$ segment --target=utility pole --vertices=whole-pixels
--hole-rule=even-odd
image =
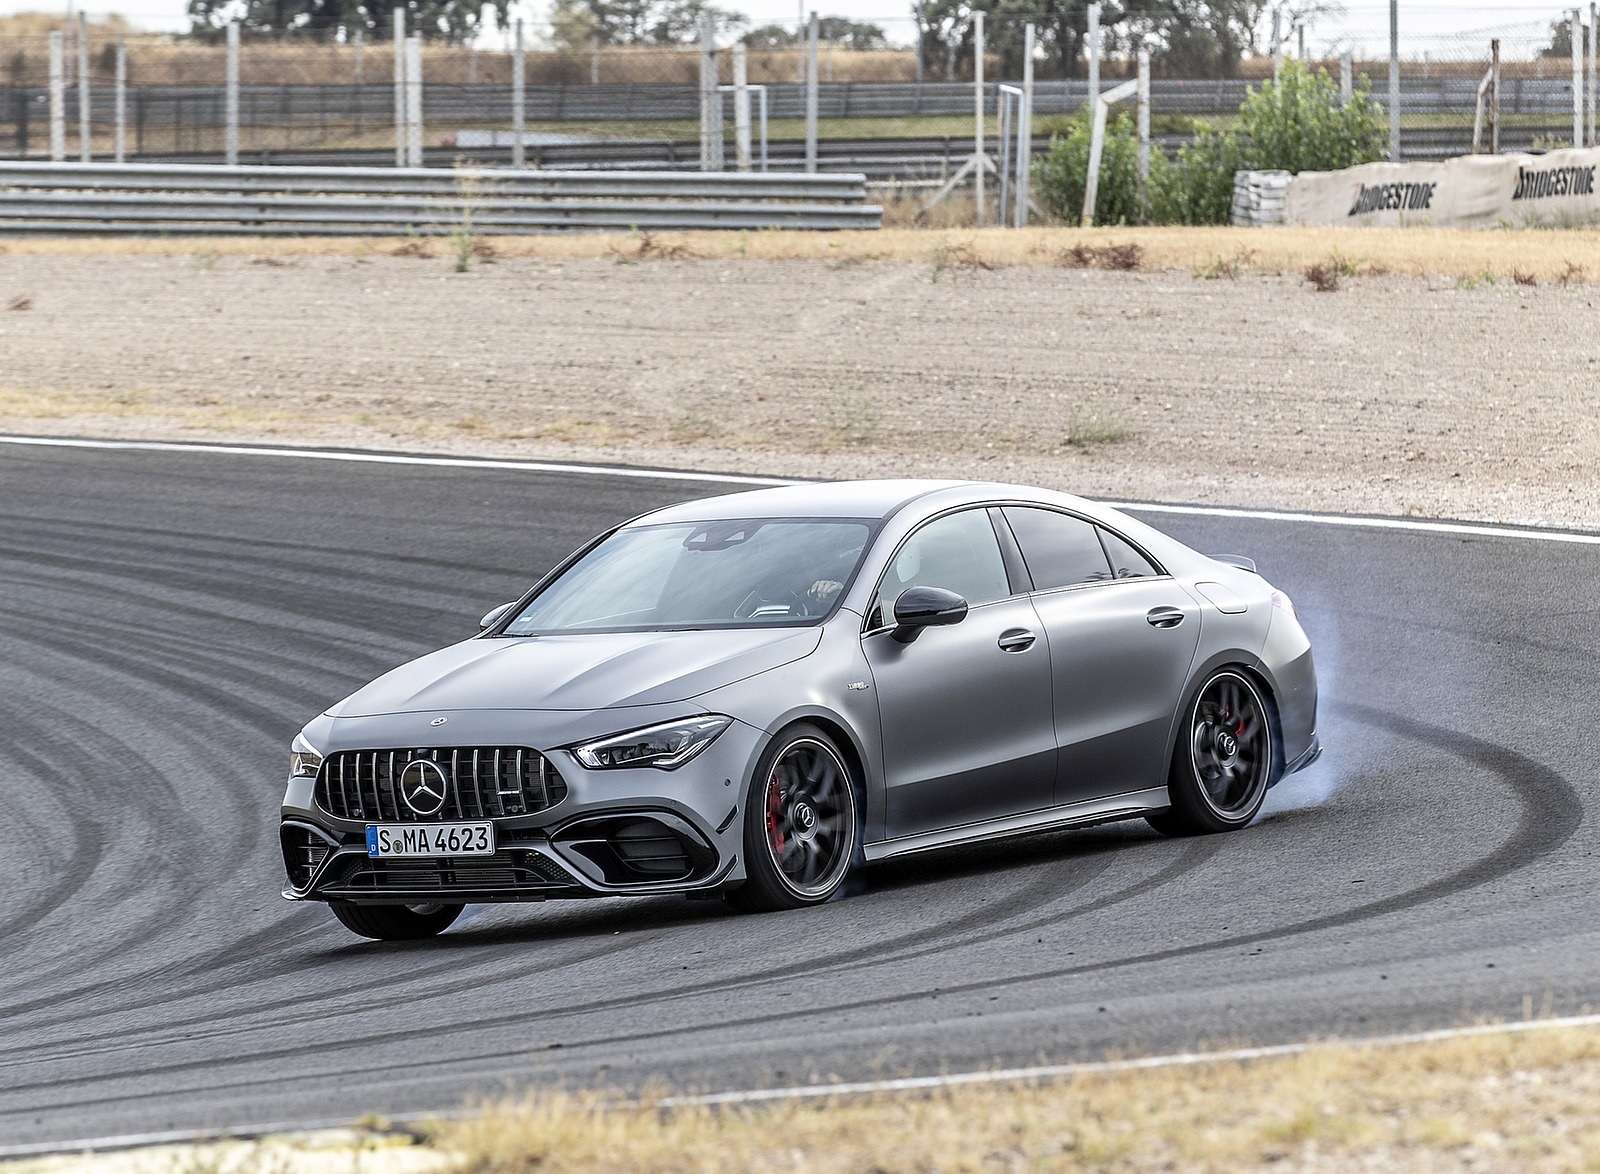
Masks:
[[[817,172],[818,136],[818,39],[819,33],[817,12],[810,12],[807,30],[805,125],[805,169],[808,174]]]
[[[1401,156],[1400,133],[1399,27],[1398,16],[1398,0],[1390,0],[1389,108],[1390,146],[1390,162],[1399,162]]]
[[[240,29],[237,20],[228,24],[226,31],[225,100],[225,163],[229,166],[237,166],[239,153],[240,81]]]
[[[741,41],[732,45],[734,101],[736,169],[741,172],[750,172],[752,168],[751,111],[746,52],[746,46]]]
[[[1096,2],[1089,5],[1087,11],[1087,72],[1088,84],[1086,108],[1092,113],[1100,91],[1100,30],[1101,4]]]
[[[1600,5],[1591,1],[1588,31],[1588,58],[1587,81],[1588,133],[1586,143],[1587,147],[1594,148],[1597,144],[1597,129],[1596,125],[1597,103],[1597,50],[1600,50]]]
[[[915,7],[917,45],[916,46],[916,71],[915,78],[919,94],[925,78],[925,15],[924,0],[916,0]]]
[[[404,167],[407,161],[406,116],[406,88],[405,7],[395,7],[392,11],[393,69],[395,139],[395,166]]]
[[[976,223],[978,227],[984,227],[986,220],[985,193],[985,172],[986,166],[985,143],[984,60],[985,51],[984,12],[978,11],[973,14],[974,26],[974,83],[975,129],[974,175],[975,189]]]
[[[408,36],[406,43],[405,82],[406,110],[406,150],[408,166],[418,168],[423,167],[423,53],[423,41],[420,32]]]
[[[59,30],[52,30],[49,34],[49,99],[51,158],[53,162],[64,162],[66,157],[64,100],[65,96],[65,58],[63,33]]]
[[[1573,132],[1572,144],[1574,148],[1582,147],[1584,140],[1584,99],[1583,92],[1584,32],[1579,8],[1570,9],[1569,25],[1571,45]]]
[[[1499,156],[1500,108],[1500,39],[1492,39],[1491,44],[1491,82],[1490,105],[1490,142],[1492,155]]]
[[[81,10],[78,15],[78,33],[77,37],[80,159],[84,163],[89,163],[92,158],[91,131],[91,98],[89,42],[87,24],[87,14]]]
[[[722,105],[718,88],[719,74],[715,41],[715,17],[709,12],[702,16],[700,73],[701,141],[701,171],[720,171],[723,167]]]
[[[119,32],[116,48],[114,95],[114,117],[115,121],[114,138],[114,160],[120,164],[126,161],[126,113],[127,61],[125,39]]]
[[[514,21],[512,89],[512,141],[511,161],[513,168],[519,169],[525,167],[525,60],[523,42],[523,20],[519,18]]]
[[[1281,5],[1272,11],[1271,54],[1274,86],[1278,85],[1282,62],[1282,12]]]
[[[1017,138],[1018,163],[1016,184],[1017,188],[1014,225],[1019,229],[1028,226],[1030,208],[1031,142],[1031,111],[1034,87],[1035,26],[1031,22],[1025,26],[1022,97],[1019,104]]]
[[[1136,104],[1136,118],[1139,141],[1138,147],[1137,202],[1140,224],[1148,223],[1147,191],[1150,166],[1150,55],[1147,49],[1141,49],[1138,54],[1138,66]]]

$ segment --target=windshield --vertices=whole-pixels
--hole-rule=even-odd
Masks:
[[[830,613],[856,572],[877,522],[862,520],[736,519],[719,521],[627,527],[608,536],[551,583],[504,628],[501,635],[514,636],[570,632],[716,627],[791,626],[818,622]]]

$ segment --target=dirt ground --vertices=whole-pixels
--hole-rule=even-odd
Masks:
[[[1029,481],[1097,496],[1600,526],[1600,287],[1397,276],[1346,278],[1335,292],[1318,292],[1300,275],[1111,272],[1043,267],[979,268],[954,249],[931,262],[507,257],[457,273],[446,256],[244,256],[202,250],[186,255],[0,255],[0,432],[114,437],[247,440],[630,463],[802,476],[944,475]]]

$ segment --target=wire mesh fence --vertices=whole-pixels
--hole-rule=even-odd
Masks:
[[[111,158],[121,125],[124,158],[149,160],[220,160],[228,139],[227,50],[220,32],[155,36],[108,24],[65,22],[58,24],[57,115],[61,131],[52,142],[52,40],[46,32],[0,33],[0,158]],[[918,25],[908,20],[878,22],[874,36],[845,21],[850,35],[818,38],[815,63],[818,166],[901,178],[943,174],[970,149],[974,131],[974,32],[970,18]],[[701,49],[698,45],[551,44],[549,30],[530,29],[522,70],[522,134],[528,164],[555,167],[692,167],[699,166]],[[238,59],[238,155],[240,162],[379,162],[395,157],[397,59],[393,40],[356,29],[282,35],[244,33]],[[1552,9],[1541,16],[1449,34],[1403,29],[1399,64],[1401,141],[1406,156],[1431,157],[1469,150],[1479,83],[1499,42],[1501,147],[1525,149],[1570,144],[1574,95],[1567,10]],[[1158,141],[1170,147],[1202,125],[1228,127],[1249,87],[1269,81],[1277,57],[1298,57],[1338,77],[1347,54],[1353,83],[1388,105],[1388,40],[1349,15],[1284,24],[1276,33],[1240,28],[1237,50],[1221,52],[1215,30],[1204,46],[1153,15],[1126,9],[1103,33],[1097,61],[1101,89],[1130,76],[1140,47],[1152,53],[1151,113]],[[424,162],[445,163],[463,154],[488,162],[510,161],[518,64],[507,33],[422,45],[420,106]],[[744,34],[747,79],[763,98],[769,168],[804,166],[809,48],[797,27],[769,26]],[[1039,35],[1034,65],[1033,129],[1040,140],[1064,129],[1089,99],[1087,29],[1036,17]],[[986,137],[999,131],[996,86],[1021,78],[1024,17],[992,16],[985,29]],[[731,88],[733,35],[720,38],[716,80]],[[733,96],[723,93],[728,159],[732,160]]]

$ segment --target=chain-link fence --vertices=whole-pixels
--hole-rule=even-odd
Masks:
[[[1200,125],[1230,126],[1248,87],[1271,79],[1275,58],[1299,56],[1388,102],[1387,32],[1370,15],[1278,20],[1278,27],[1209,31],[1207,40],[1139,10],[1122,10],[1102,28],[1097,55],[1079,18],[990,17],[984,32],[986,138],[992,147],[999,129],[998,86],[1021,81],[1027,24],[1035,24],[1033,131],[1041,143],[1076,117],[1088,98],[1091,56],[1103,89],[1132,74],[1138,49],[1150,51],[1152,128],[1157,142],[1171,150]],[[220,162],[228,145],[228,50],[222,33],[153,37],[110,26],[63,21],[58,28],[53,88],[51,36],[0,32],[0,158],[112,158],[121,142],[123,158]],[[970,18],[917,25],[913,20],[823,23],[815,50],[817,166],[865,171],[872,177],[937,181],[973,151],[975,28]],[[549,30],[529,28],[522,63],[522,143],[527,165],[550,167],[700,167],[701,46],[551,45]],[[239,162],[392,163],[404,96],[397,99],[395,43],[339,30],[313,35],[264,36],[245,31],[238,51],[237,148]],[[1402,28],[1399,67],[1401,149],[1406,157],[1435,157],[1469,151],[1480,84],[1497,41],[1500,61],[1499,143],[1506,150],[1570,144],[1574,90],[1566,9],[1543,16],[1451,35]],[[518,58],[508,33],[480,37],[477,45],[422,44],[419,106],[424,163],[443,165],[464,154],[487,164],[511,162]],[[769,169],[804,167],[810,60],[803,29],[768,26],[747,36],[742,57],[754,100],[757,167],[764,125]],[[715,53],[729,160],[733,160],[733,38],[724,34]]]

